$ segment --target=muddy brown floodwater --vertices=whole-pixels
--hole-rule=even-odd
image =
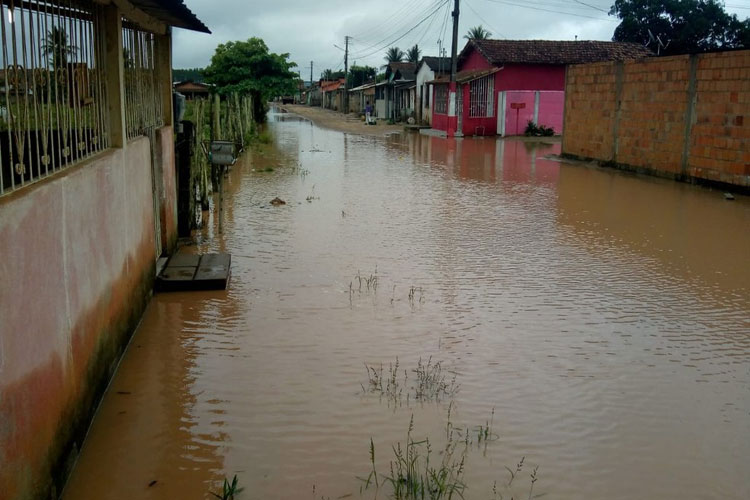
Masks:
[[[325,130],[290,114],[271,114],[269,127],[275,144],[251,151],[227,177],[225,235],[219,236],[212,216],[187,250],[232,252],[232,284],[226,292],[160,294],[153,298],[94,421],[65,494],[66,499],[207,498],[222,478],[237,475],[245,499],[375,497],[374,487],[360,494],[361,480],[370,472],[369,445],[372,437],[380,477],[388,474],[393,444],[404,442],[412,415],[414,440],[430,437],[435,463],[445,442],[449,405],[455,442],[469,428],[464,477],[466,499],[504,498],[528,498],[533,468],[538,466],[532,495],[553,499],[746,499],[750,497],[750,207],[747,197],[726,202],[719,191],[551,160],[561,145],[490,139],[450,140],[416,134],[366,137]],[[415,401],[419,358],[439,362],[448,383],[455,374],[459,390],[438,400]],[[372,393],[364,364],[387,369],[398,357],[400,397]],[[477,429],[491,420],[490,441],[477,443]],[[512,483],[507,467],[514,471],[523,456],[524,463]],[[288,203],[280,207],[268,204],[277,195]],[[387,485],[377,495],[387,498]]]

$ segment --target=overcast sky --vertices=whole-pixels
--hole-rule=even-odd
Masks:
[[[423,55],[438,55],[438,40],[442,40],[450,54],[452,0],[184,0],[185,4],[209,27],[213,34],[209,35],[176,29],[174,33],[173,64],[175,68],[202,67],[207,65],[217,45],[230,40],[245,40],[254,36],[262,38],[273,52],[290,54],[290,59],[298,64],[303,78],[309,79],[312,60],[315,80],[324,69],[343,69],[343,51],[333,45],[344,48],[344,36],[351,36],[349,63],[380,67],[387,46],[397,46],[404,51],[418,42]],[[460,0],[459,51],[466,41],[463,36],[470,27],[481,24],[492,33],[492,38],[573,40],[577,34],[580,40],[610,40],[618,20],[606,14],[614,0]],[[750,14],[750,0],[728,0],[727,11],[743,19]]]

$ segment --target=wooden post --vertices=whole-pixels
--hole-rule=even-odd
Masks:
[[[220,109],[221,103],[219,94],[215,94],[213,102],[213,111],[212,115],[213,119],[212,126],[212,140],[222,140],[221,135],[221,131],[220,118],[221,114]]]
[[[124,83],[122,29],[122,16],[118,7],[113,4],[107,4],[103,9],[99,25],[99,36],[103,37],[105,45],[104,70],[106,76],[107,96],[107,104],[109,117],[108,130],[110,147],[121,148],[125,146],[126,142],[125,104]]]

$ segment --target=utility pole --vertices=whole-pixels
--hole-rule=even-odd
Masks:
[[[453,21],[452,46],[451,59],[451,69],[450,82],[456,82],[457,62],[457,48],[458,40],[459,18],[459,0],[454,0],[454,9],[452,13]]]
[[[310,61],[310,81],[312,87],[313,79],[313,61]]]
[[[459,0],[454,0],[454,9],[452,13],[453,21],[451,60],[450,78],[448,88],[448,113],[447,136],[453,138],[459,127],[457,111],[462,104],[458,102],[457,97],[458,96],[456,83],[457,61],[457,50],[459,22]]]
[[[345,85],[344,90],[345,90],[344,101],[344,113],[348,115],[349,109],[348,81],[348,48],[350,36],[345,36],[345,60],[344,58],[345,72],[344,77],[345,81]]]

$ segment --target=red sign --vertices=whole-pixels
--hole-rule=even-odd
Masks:
[[[511,109],[523,109],[526,107],[526,103],[522,103],[511,103],[510,105]]]

